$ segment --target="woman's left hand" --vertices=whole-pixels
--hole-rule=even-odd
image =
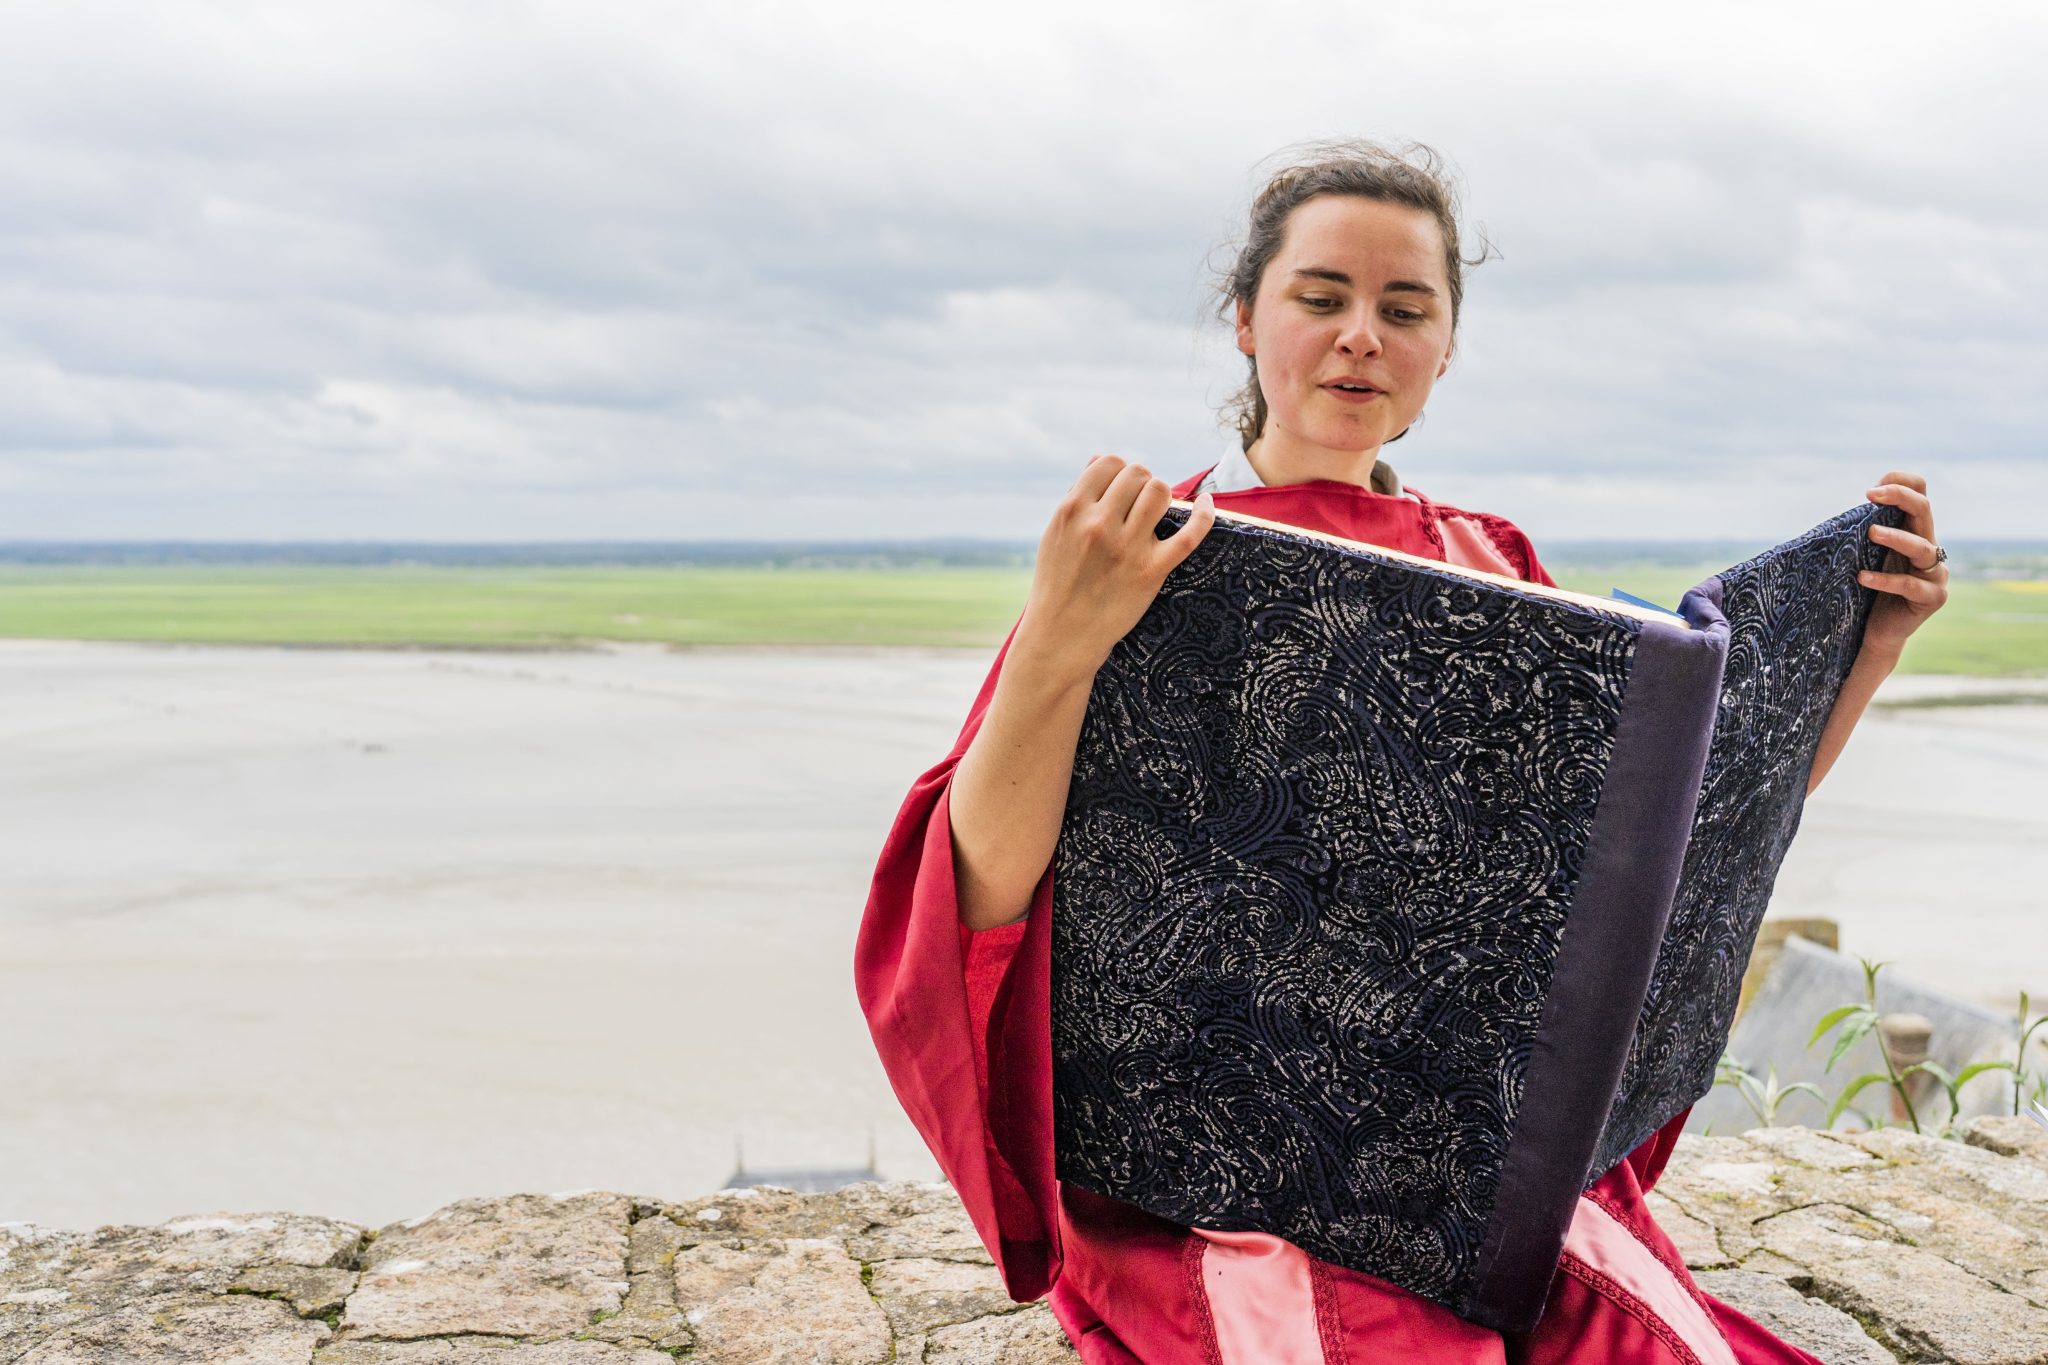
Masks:
[[[1862,640],[1862,652],[1896,662],[1908,636],[1947,601],[1948,564],[1938,561],[1934,525],[1925,479],[1912,473],[1890,472],[1865,495],[1869,501],[1900,508],[1906,516],[1903,528],[1871,525],[1868,538],[1889,550],[1882,571],[1861,571],[1859,581],[1879,591]]]

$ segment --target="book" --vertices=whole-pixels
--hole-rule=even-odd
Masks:
[[[1225,512],[1096,674],[1053,870],[1052,980],[1055,1158],[1060,1179],[1194,1227],[1271,1232],[1328,1261],[1390,1280],[1486,1327],[1523,1331],[1538,1319],[1581,1190],[1710,1088],[1750,947],[1798,815],[1819,733],[1856,652],[1873,595],[1855,576],[1884,556],[1865,530],[1897,512],[1866,504],[1700,584],[1671,612],[1542,586]],[[1189,512],[1177,503],[1158,527],[1169,535]]]

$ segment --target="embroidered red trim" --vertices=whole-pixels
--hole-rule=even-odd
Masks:
[[[1630,1219],[1624,1216],[1618,1204],[1605,1194],[1588,1191],[1582,1197],[1601,1208],[1655,1259],[1667,1269],[1702,1309],[1709,1321],[1726,1342],[1726,1337],[1713,1310],[1714,1303],[1697,1284],[1687,1267],[1666,1249],[1661,1249],[1640,1231]],[[1728,1343],[1732,1354],[1733,1345]]]
[[[1520,560],[1519,573],[1525,579],[1534,579],[1532,557],[1525,534],[1509,520],[1494,514],[1479,512],[1464,512],[1464,516],[1480,523],[1492,541],[1511,559]]]
[[[1187,1280],[1192,1303],[1199,1312],[1205,1365],[1223,1365],[1220,1348],[1215,1330],[1214,1313],[1203,1276],[1203,1260],[1209,1245],[1205,1239],[1193,1233],[1189,1233],[1184,1244],[1182,1255],[1183,1270]]]
[[[1614,1279],[1567,1253],[1561,1260],[1559,1268],[1627,1312],[1664,1344],[1681,1365],[1705,1365],[1700,1358],[1676,1331],[1639,1298]]]
[[[1341,1365],[1345,1358],[1342,1324],[1331,1269],[1322,1261],[1312,1256],[1308,1258],[1312,1286],[1314,1307],[1321,1349],[1326,1365]]]

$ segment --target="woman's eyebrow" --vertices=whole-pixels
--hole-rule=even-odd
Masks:
[[[1353,284],[1352,278],[1342,271],[1318,267],[1300,267],[1293,271],[1294,277],[1321,280],[1348,287]],[[1381,292],[1405,292],[1421,294],[1432,298],[1437,297],[1439,291],[1427,283],[1407,280],[1393,280],[1384,285]]]

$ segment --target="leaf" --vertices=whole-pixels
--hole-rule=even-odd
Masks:
[[[1859,1041],[1872,1031],[1879,1017],[1874,1013],[1866,1011],[1846,1024],[1837,1039],[1824,1070],[1831,1071],[1833,1066]]]
[[[1852,1080],[1838,1097],[1828,1112],[1826,1126],[1831,1128],[1835,1122],[1861,1091],[1874,1083],[1889,1084],[1889,1077],[1884,1073],[1866,1073]]]
[[[1862,1004],[1849,1004],[1829,1012],[1817,1024],[1806,1047],[1810,1048],[1841,1021],[1850,1015],[1869,1008]]]
[[[2015,1064],[2007,1060],[1997,1060],[1973,1063],[1963,1068],[1957,1075],[1954,1082],[1955,1088],[1959,1089],[1977,1076],[1986,1072],[2000,1070],[2017,1071]]]

